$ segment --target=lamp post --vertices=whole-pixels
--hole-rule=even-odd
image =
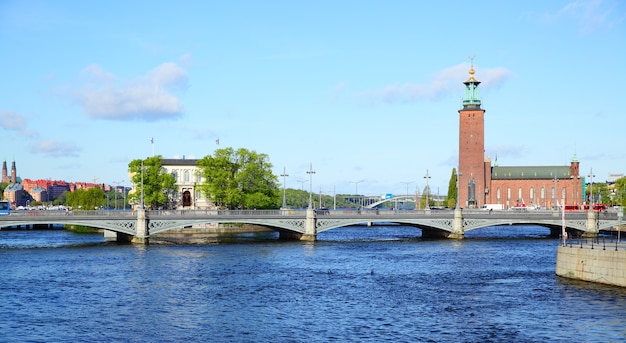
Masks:
[[[358,184],[363,182],[366,180],[361,180],[359,181],[350,181],[350,183],[354,183],[355,185],[355,194],[357,197],[358,200],[359,198],[358,197]],[[359,206],[360,207],[361,207],[361,203],[359,199]]]
[[[552,195],[553,195],[552,204],[553,209],[557,209],[556,206],[556,200],[557,186],[557,182],[559,182],[559,179],[557,179],[556,174],[556,172],[553,179],[553,181],[554,185]]]
[[[424,177],[426,180],[426,200],[425,209],[430,209],[428,197],[430,192],[428,181],[431,177],[428,172],[428,168],[426,174]]]
[[[307,172],[308,175],[309,173],[310,181],[309,179],[310,184],[309,201],[308,208],[311,209],[312,209],[312,175],[316,173],[315,172],[312,168],[312,163],[310,164],[310,168]]]
[[[115,192],[114,196],[115,206],[115,210],[119,209],[118,208],[117,203],[117,198],[118,186],[124,181],[118,181],[120,182],[115,181],[111,182],[115,185],[116,185],[114,192]]]
[[[593,184],[593,177],[595,176],[592,171],[592,168],[590,168],[590,174],[588,174],[588,177],[590,177],[590,210],[594,211],[593,210],[594,205],[593,194],[593,188],[592,190]]]
[[[456,209],[460,209],[460,180],[459,180],[461,175],[462,175],[457,167],[456,176],[456,186],[457,190]]]
[[[303,208],[306,203],[306,198],[304,194],[304,190],[303,186],[305,182],[308,182],[305,180],[299,180],[297,181],[301,183],[301,189],[303,197]]]
[[[408,182],[401,181],[401,183],[406,184],[406,195],[408,199],[409,194],[408,192],[409,184],[411,184],[415,182],[416,181],[406,181]]]
[[[284,210],[286,207],[286,187],[285,189],[286,181],[286,177],[289,176],[286,172],[286,167],[284,167],[283,175],[282,173],[281,175],[283,178],[283,204],[282,206]]]
[[[144,208],[144,163],[142,158],[141,165],[141,195],[140,204],[142,211]]]

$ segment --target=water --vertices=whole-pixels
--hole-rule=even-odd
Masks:
[[[79,234],[63,231],[0,231],[0,341],[25,342],[424,342],[626,342],[626,326],[622,323],[626,312],[626,289],[559,278],[554,274],[557,240],[547,237],[549,230],[537,227],[489,228],[468,233],[466,240],[421,240],[417,229],[406,227],[353,227],[333,230],[320,234],[316,243],[255,240],[246,234],[232,243],[181,246],[167,245],[134,246],[105,243],[101,235]]]

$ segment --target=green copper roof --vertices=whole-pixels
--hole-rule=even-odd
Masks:
[[[491,172],[491,176],[492,180],[519,179],[554,179],[555,177],[558,179],[568,179],[571,177],[570,166],[530,166],[508,167],[503,167],[493,166]]]
[[[481,101],[479,94],[478,86],[481,82],[474,78],[474,70],[472,65],[470,72],[470,78],[464,82],[466,88],[465,90],[465,94],[463,99],[463,103],[464,109],[469,109],[473,108],[480,109]]]

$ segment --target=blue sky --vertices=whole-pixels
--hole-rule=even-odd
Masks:
[[[425,188],[427,169],[431,190],[444,194],[458,158],[458,113],[470,64],[469,56],[473,56],[485,114],[485,153],[502,166],[568,165],[576,154],[585,176],[593,171],[595,182],[607,180],[609,174],[626,172],[626,153],[623,147],[626,100],[626,4],[618,0],[505,2],[499,1],[189,1],[181,2],[159,1],[0,1],[0,135],[7,164],[15,160],[21,178],[130,184],[126,171],[129,161],[157,154],[167,158],[199,158],[213,154],[216,148],[241,147],[268,155],[277,176],[287,171],[286,187],[309,189],[309,167],[313,165],[313,191],[328,194],[337,193],[402,194]]]

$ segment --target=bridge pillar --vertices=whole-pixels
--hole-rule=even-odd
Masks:
[[[598,222],[597,213],[591,209],[587,212],[587,217],[586,230],[583,234],[584,237],[597,237],[599,232],[598,226]]]
[[[455,208],[454,213],[453,226],[453,230],[448,236],[448,238],[455,239],[463,239],[464,237],[463,218],[462,213],[462,209],[460,208]]]
[[[306,212],[305,224],[304,227],[305,231],[303,235],[301,236],[300,240],[305,241],[315,241],[317,233],[316,230],[316,219],[315,210],[309,207]]]
[[[148,220],[145,209],[137,209],[136,214],[136,233],[132,240],[132,243],[139,244],[149,244]]]

